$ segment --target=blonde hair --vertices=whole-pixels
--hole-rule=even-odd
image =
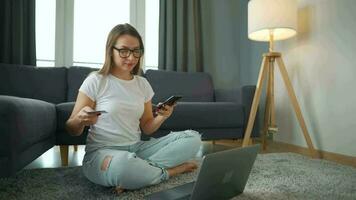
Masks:
[[[109,75],[110,71],[113,66],[113,47],[115,44],[118,38],[123,35],[129,35],[137,38],[139,42],[140,48],[144,53],[144,47],[142,39],[140,35],[136,29],[132,26],[130,24],[124,23],[126,24],[120,24],[115,26],[110,32],[107,39],[106,45],[105,60],[103,65],[101,69],[100,69],[98,73],[105,76]],[[138,75],[139,74],[141,70],[140,71],[142,57],[141,57],[138,62],[136,66],[133,69],[131,73],[134,75]]]

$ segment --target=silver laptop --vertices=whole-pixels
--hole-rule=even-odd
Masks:
[[[260,147],[260,145],[249,146],[249,147],[233,149],[205,155],[196,181],[169,189],[150,194],[145,199],[152,200],[182,200],[180,199],[195,200],[217,199],[221,200],[225,199],[229,199],[242,193],[246,184],[253,165]]]

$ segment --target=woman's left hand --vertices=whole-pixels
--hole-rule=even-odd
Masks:
[[[157,115],[166,118],[170,117],[172,113],[175,106],[175,104],[171,106],[167,105],[163,105],[160,109],[159,108],[156,112]],[[159,104],[158,105],[159,107]]]

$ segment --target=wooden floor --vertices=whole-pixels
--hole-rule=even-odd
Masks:
[[[53,168],[62,167],[61,162],[59,146],[54,146],[54,147],[50,149],[35,160],[31,163],[25,167],[25,169],[42,168]],[[84,156],[85,152],[85,145],[78,145],[78,151],[76,152],[74,151],[74,147],[72,144],[69,148],[69,158],[68,156],[69,165],[67,166],[81,166],[82,164],[82,160]]]
[[[42,155],[24,168],[30,169],[37,168],[52,168],[61,167],[61,162],[60,155],[59,146],[55,146],[49,150]],[[267,150],[260,153],[271,153],[288,152],[292,152],[308,156],[309,154],[307,149],[300,147],[288,144],[276,142],[269,141]],[[339,163],[356,167],[356,157],[346,156],[332,153],[324,152],[319,152],[321,158]],[[73,146],[70,146],[69,151],[69,156],[68,160],[69,162],[69,166],[81,166],[82,160],[84,156],[85,150],[85,145],[78,145],[78,151],[75,152]],[[240,140],[220,140],[215,143],[221,145],[228,147],[241,147],[242,141]],[[258,141],[254,141],[254,143],[258,143]],[[203,142],[206,143],[212,143],[210,142]]]

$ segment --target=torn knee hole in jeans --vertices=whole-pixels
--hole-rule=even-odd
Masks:
[[[106,155],[102,163],[101,168],[102,171],[106,171],[107,170],[112,159],[112,156],[108,155],[107,157]]]

